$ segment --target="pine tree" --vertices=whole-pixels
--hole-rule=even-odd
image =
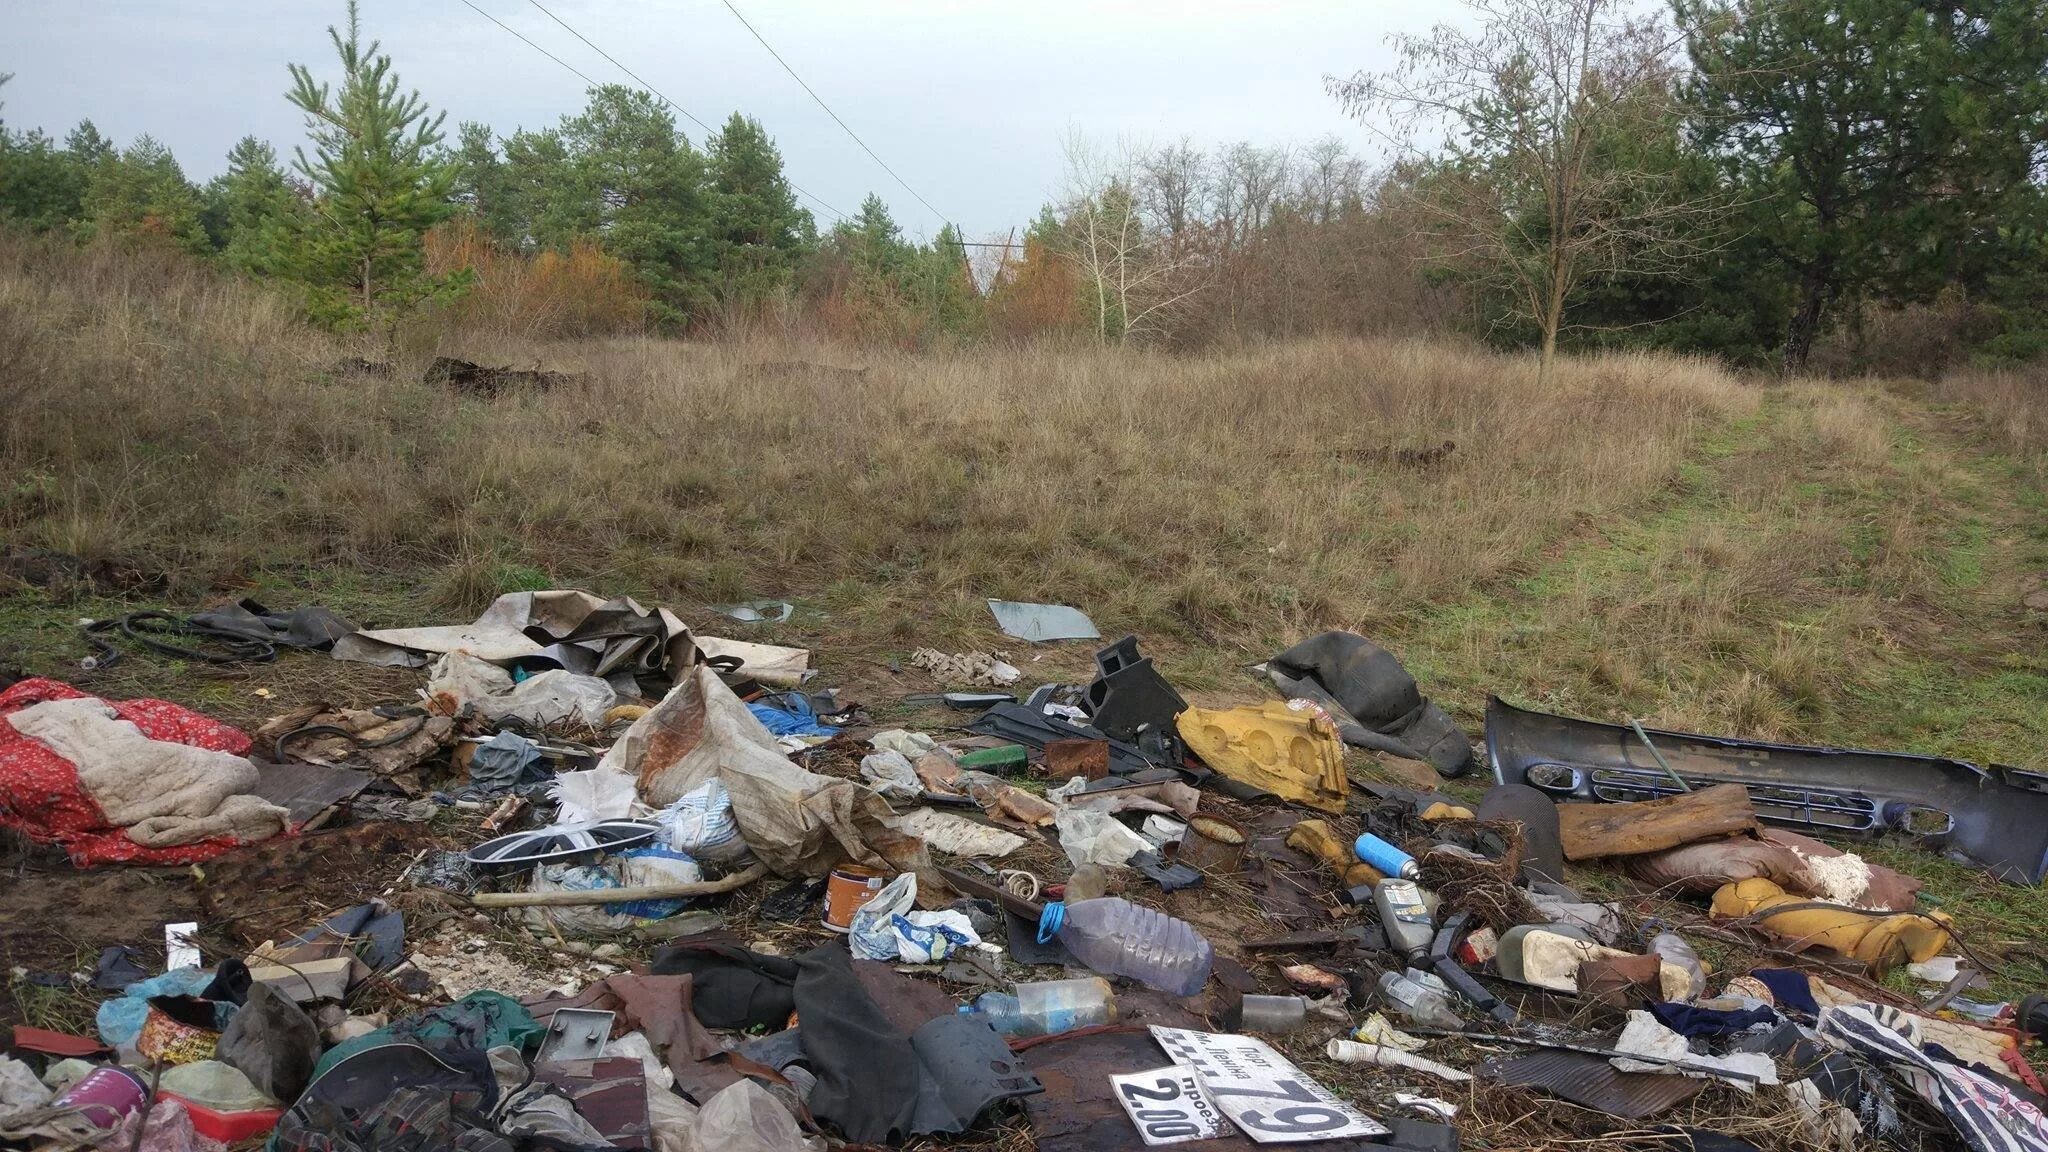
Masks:
[[[422,271],[424,232],[455,210],[450,200],[458,167],[439,150],[445,113],[431,116],[417,90],[401,95],[390,57],[379,53],[379,43],[362,44],[357,0],[349,0],[346,33],[328,28],[343,74],[337,90],[315,80],[306,65],[290,65],[294,85],[287,98],[304,112],[314,155],[298,150],[295,168],[315,188],[316,202],[291,230],[284,270],[307,286],[310,308],[318,317],[340,325],[367,325],[435,296],[461,291],[469,276],[427,277]]]
[[[274,148],[253,136],[244,136],[228,154],[228,171],[216,180],[212,193],[217,205],[216,241],[225,262],[238,270],[265,274],[277,270],[290,216],[304,208],[279,166]]]
[[[484,232],[498,242],[516,247],[523,246],[527,239],[519,225],[507,162],[499,154],[491,127],[480,122],[466,121],[458,126],[456,147],[453,154],[459,169],[454,191],[454,198],[473,215]]]
[[[80,241],[129,237],[163,239],[197,254],[210,247],[200,221],[201,204],[198,192],[187,182],[179,165],[164,145],[145,134],[126,150],[94,167],[72,231]]]
[[[799,261],[815,241],[815,225],[809,212],[798,206],[794,192],[784,175],[780,153],[759,122],[735,112],[708,145],[710,222],[721,289],[728,303],[745,303],[762,298],[786,284]]]
[[[554,172],[558,182],[566,178],[573,190],[550,187],[547,194],[558,206],[579,205],[598,214],[590,227],[576,219],[575,234],[596,234],[605,252],[631,265],[654,296],[656,319],[671,324],[685,322],[711,308],[712,254],[706,219],[703,158],[676,129],[672,115],[652,95],[617,85],[593,89],[585,113],[564,121],[558,134],[569,163]],[[559,246],[570,237],[550,241]]]

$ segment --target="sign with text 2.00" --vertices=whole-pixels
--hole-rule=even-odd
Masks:
[[[1147,1072],[1110,1076],[1114,1092],[1147,1146],[1159,1146],[1218,1137],[1225,1131],[1221,1116],[1206,1095],[1194,1070],[1184,1066],[1174,1066]]]
[[[1150,1033],[1175,1063],[1192,1069],[1215,1106],[1252,1140],[1263,1143],[1301,1142],[1388,1135],[1389,1129],[1334,1096],[1262,1041],[1252,1037],[1153,1026]]]

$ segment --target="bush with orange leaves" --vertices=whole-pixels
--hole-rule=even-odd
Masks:
[[[647,325],[649,296],[625,263],[603,252],[594,241],[578,237],[565,251],[545,250],[531,256],[506,249],[492,242],[471,218],[461,217],[438,226],[425,237],[427,273],[438,276],[467,266],[475,271],[475,281],[470,290],[443,310],[461,328],[536,338],[564,338],[643,331]]]
[[[1085,330],[1087,321],[1082,311],[1082,288],[1071,262],[1052,252],[1040,238],[1026,236],[1021,260],[1006,259],[997,273],[988,298],[989,329],[995,336],[1016,340]]]

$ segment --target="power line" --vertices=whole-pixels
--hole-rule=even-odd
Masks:
[[[709,133],[717,131],[708,124],[674,103],[635,73],[560,18],[537,0],[528,0],[537,8],[578,39],[597,52],[641,86],[658,97],[679,113]]]
[[[461,0],[464,4],[550,59],[559,64],[581,78],[592,87],[599,87],[600,85],[578,69],[557,57],[469,0]]]
[[[717,131],[675,103],[577,31],[535,0],[529,0],[553,20],[609,61],[672,109],[710,133]],[[468,0],[461,0],[465,5],[585,81],[592,88],[603,87],[598,82]],[[789,180],[791,189],[834,217],[843,219],[846,215]]]
[[[832,119],[886,172],[932,214],[943,221],[950,219],[918,193],[855,133],[776,51],[730,0],[722,0],[725,6],[770,54]]]

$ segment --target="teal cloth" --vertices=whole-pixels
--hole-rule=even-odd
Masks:
[[[340,1043],[323,1055],[313,1071],[315,1080],[346,1056],[368,1047],[397,1040],[412,1040],[432,1049],[480,1050],[509,1045],[524,1050],[538,1043],[546,1031],[519,1002],[500,993],[486,990],[468,994],[459,1001],[404,1019],[370,1033]]]

